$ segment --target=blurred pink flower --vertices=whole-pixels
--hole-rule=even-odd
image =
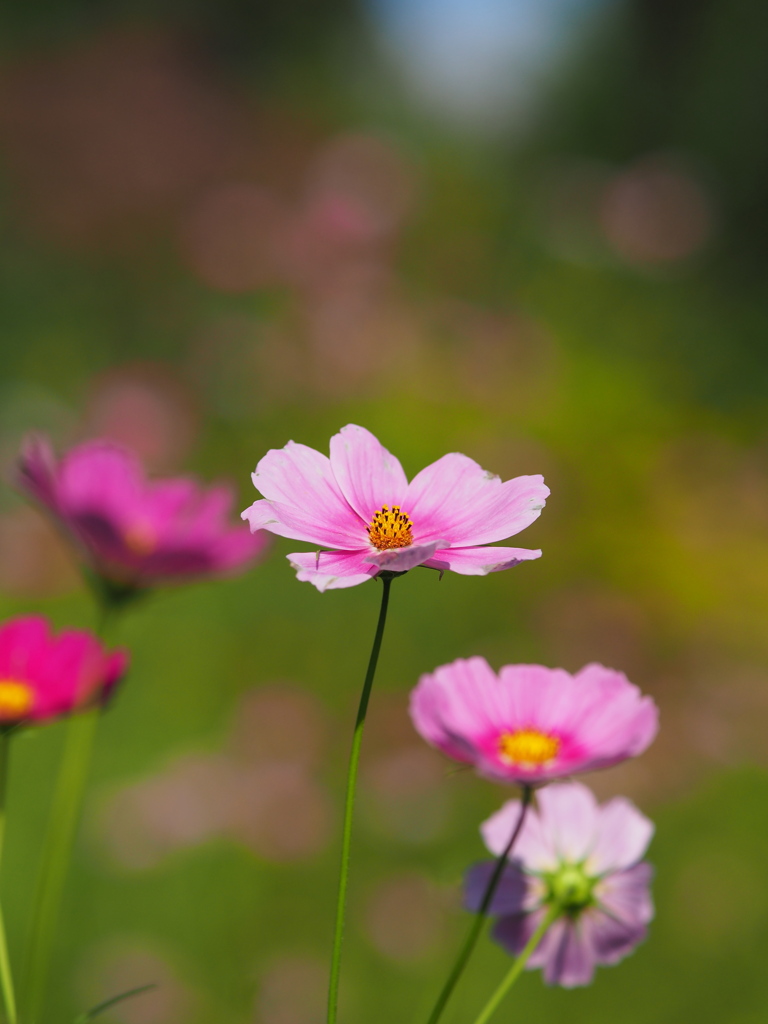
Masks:
[[[311,582],[320,590],[355,586],[385,570],[403,572],[420,565],[467,575],[485,575],[540,556],[539,550],[486,546],[521,531],[538,517],[549,492],[541,476],[523,476],[504,482],[464,455],[449,453],[417,474],[409,484],[400,464],[367,429],[349,424],[330,440],[330,459],[314,449],[291,441],[282,449],[272,449],[259,461],[252,481],[265,497],[242,512],[254,531],[264,529],[288,538],[309,542],[331,550],[287,555],[300,580]]]
[[[23,491],[45,507],[83,553],[91,569],[108,584],[124,592],[192,578],[220,575],[246,568],[265,549],[266,537],[229,524],[227,518],[234,496],[226,485],[205,489],[191,478],[173,478],[148,482],[140,462],[130,451],[108,441],[88,441],[70,450],[58,464],[47,439],[35,435],[26,441],[19,463],[17,481]]]
[[[527,963],[527,969],[543,968],[546,983],[568,987],[590,984],[597,964],[614,964],[629,954],[645,937],[654,912],[649,889],[653,868],[641,860],[653,835],[654,825],[628,800],[619,796],[600,806],[587,786],[573,782],[553,785],[538,793],[539,811],[530,809],[514,849],[512,861],[507,866],[490,904],[489,915],[499,917],[492,934],[497,942],[514,955],[520,954],[553,904],[561,906],[562,914],[551,924]],[[520,801],[510,801],[484,823],[481,829],[487,848],[500,857],[521,814]],[[465,901],[469,909],[478,911],[495,867],[493,861],[477,864],[468,871],[465,881]]]
[[[537,665],[505,665],[497,677],[483,657],[457,660],[422,676],[411,697],[410,713],[415,727],[425,740],[454,759],[474,765],[479,774],[496,781],[529,784],[542,783],[571,774],[608,767],[645,751],[659,729],[657,705],[621,673],[594,663],[574,674]]]
[[[91,633],[78,630],[65,630],[57,637],[53,635],[46,619],[41,616],[27,616],[11,620],[0,626],[0,729],[22,723],[46,721],[104,701],[127,669],[128,655],[123,649],[109,653]]]

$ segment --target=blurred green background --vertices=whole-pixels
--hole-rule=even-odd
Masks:
[[[551,991],[526,974],[498,1020],[762,1023],[768,1001],[768,783],[765,735],[768,716],[768,434],[766,430],[768,7],[752,0],[323,0],[115,3],[7,3],[0,14],[1,215],[0,459],[7,476],[26,430],[47,430],[59,450],[84,437],[111,435],[139,450],[152,471],[236,480],[243,508],[255,498],[248,476],[263,452],[292,438],[322,449],[345,422],[365,424],[414,472],[448,451],[462,451],[504,477],[543,471],[553,493],[542,518],[518,539],[544,558],[482,580],[415,570],[396,583],[363,758],[342,987],[343,1021],[422,1021],[467,925],[458,900],[463,868],[483,855],[477,827],[509,794],[433,756],[410,729],[406,696],[421,672],[459,656],[483,653],[494,665],[531,659],[573,670],[594,659],[622,669],[661,704],[662,735],[644,758],[590,780],[601,797],[625,792],[656,820],[657,915],[647,944],[584,991]],[[104,721],[62,922],[47,1021],[57,1024],[108,995],[152,980],[160,987],[108,1015],[125,1024],[320,1024],[332,923],[342,791],[351,723],[377,614],[377,584],[323,595],[296,581],[283,556],[297,544],[276,540],[269,558],[244,577],[161,592],[126,612],[119,635],[133,652],[132,675]],[[0,612],[45,611],[59,624],[93,625],[95,614],[68,557],[45,522],[7,487],[0,498]],[[14,741],[8,846],[2,882],[14,959],[18,962],[62,734],[60,724]],[[444,1021],[471,1021],[507,966],[504,954],[484,943]]]

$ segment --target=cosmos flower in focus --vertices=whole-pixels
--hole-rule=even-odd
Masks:
[[[58,463],[47,439],[35,435],[25,442],[15,479],[22,490],[49,511],[78,549],[95,575],[119,590],[130,592],[162,584],[235,572],[250,566],[266,546],[267,535],[252,533],[228,520],[235,496],[227,486],[203,487],[190,477],[147,481],[140,461],[129,450],[106,440],[89,441],[72,448]]]
[[[504,482],[463,454],[449,453],[417,474],[409,484],[401,465],[368,430],[349,424],[330,439],[330,458],[313,449],[291,441],[282,449],[272,449],[261,459],[252,478],[263,497],[242,513],[254,530],[263,530],[328,549],[288,555],[299,580],[312,582],[320,591],[357,585],[385,570],[403,572],[420,565],[467,575],[485,575],[540,556],[541,551],[489,545],[520,532],[538,517],[549,493],[541,476],[523,476]]]
[[[653,835],[653,825],[628,799],[617,797],[599,806],[587,786],[574,782],[551,785],[538,793],[538,810],[529,810],[509,864],[505,868],[487,913],[497,919],[491,936],[512,955],[520,954],[553,905],[561,912],[547,930],[526,964],[528,969],[542,968],[547,984],[574,987],[591,983],[596,965],[616,964],[644,940],[654,912],[649,887],[653,872],[650,864],[641,860]],[[519,801],[509,801],[480,828],[487,847],[497,857],[501,855],[518,820],[521,808]],[[478,911],[496,864],[490,861],[472,866],[465,879],[465,901],[468,909]]]
[[[123,650],[107,651],[95,636],[86,631],[65,629],[56,637],[42,615],[14,618],[0,626],[0,729],[25,723],[42,722],[105,702],[127,669],[128,655]]]
[[[415,727],[425,740],[454,759],[474,765],[479,774],[495,781],[534,785],[573,774],[605,768],[643,752],[650,745],[658,730],[658,710],[653,700],[628,681],[623,673],[592,663],[574,674],[537,665],[505,665],[497,676],[482,657],[456,660],[421,677],[411,696],[410,713]]]

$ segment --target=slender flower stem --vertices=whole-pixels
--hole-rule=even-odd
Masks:
[[[33,908],[31,936],[27,951],[24,981],[24,1020],[29,1024],[36,1024],[42,1011],[51,954],[58,920],[58,916],[91,760],[100,708],[72,716],[68,723],[64,749],[43,851],[43,856]]]
[[[436,1024],[440,1017],[473,952],[485,922],[486,915],[512,849],[521,831],[532,796],[532,787],[523,784],[520,814],[511,836],[504,850],[498,859],[469,933],[428,1020],[428,1024]]]
[[[0,986],[5,1014],[8,1024],[16,1024],[17,1016],[13,981],[9,957],[4,918],[0,905]],[[9,742],[10,737],[7,729],[0,729],[0,861],[2,857],[6,819],[6,800],[7,786]]]
[[[519,976],[547,930],[561,912],[559,904],[554,904],[550,908],[503,980],[491,997],[473,1024],[486,1024]]]
[[[380,578],[383,586],[382,599],[378,622],[357,712],[348,770],[344,816],[340,874],[329,984],[327,1019],[328,1024],[336,1024],[339,979],[349,866],[352,824],[359,758],[369,699],[374,679],[386,621],[391,582],[394,577],[382,574]]]
[[[37,1024],[43,1008],[50,963],[62,898],[87,782],[101,709],[98,707],[72,715],[68,721],[63,754],[55,788],[34,899],[30,933],[26,951],[23,980],[23,1019],[26,1024]],[[100,609],[98,636],[103,637],[113,608],[106,602]]]

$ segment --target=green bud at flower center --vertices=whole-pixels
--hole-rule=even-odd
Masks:
[[[570,913],[578,912],[587,906],[592,900],[592,892],[594,881],[586,875],[582,867],[577,865],[563,864],[549,879],[550,898],[557,903],[566,911]]]

